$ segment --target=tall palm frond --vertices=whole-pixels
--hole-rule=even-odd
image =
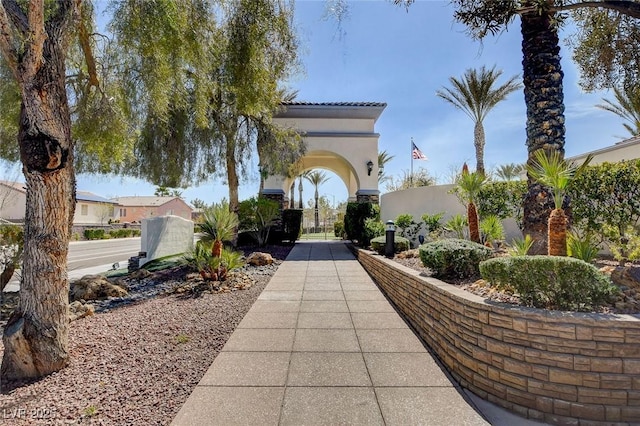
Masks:
[[[640,90],[637,86],[623,89],[615,87],[614,92],[615,101],[607,99],[603,99],[604,104],[597,104],[595,107],[614,113],[628,122],[623,124],[624,128],[633,136],[640,136]]]
[[[378,182],[380,183],[385,181],[389,179],[389,176],[384,172],[384,168],[386,164],[390,162],[395,156],[389,154],[386,150],[384,150],[378,153]]]
[[[503,165],[499,166],[496,172],[497,177],[505,181],[510,181],[519,178],[521,173],[524,171],[524,167],[522,164],[510,163]]]
[[[450,77],[451,88],[445,88],[437,91],[436,95],[464,112],[474,121],[474,144],[476,152],[476,171],[484,174],[484,151],[485,137],[483,123],[486,116],[494,107],[511,93],[522,87],[517,80],[519,76],[513,76],[505,83],[495,88],[497,79],[502,75],[502,71],[494,68],[487,69],[483,66],[480,70],[468,69],[461,79]]]

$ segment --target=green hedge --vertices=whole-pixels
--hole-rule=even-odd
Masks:
[[[420,245],[419,250],[420,258],[424,266],[430,268],[434,277],[445,278],[464,278],[473,276],[479,274],[479,266],[480,262],[488,259],[494,254],[492,250],[482,245],[468,240],[458,239],[444,239]]]
[[[84,231],[84,235],[87,240],[96,240],[108,238],[105,233],[105,229],[85,229]]]
[[[335,223],[334,221],[334,236],[340,238],[344,238],[345,232],[344,226],[344,222],[340,221],[336,221]]]
[[[400,236],[395,235],[394,238],[394,253],[399,253],[410,249],[410,243],[408,239]],[[385,255],[386,239],[386,235],[384,236],[376,237],[371,240],[371,246],[374,251],[381,255]]]
[[[358,203],[350,202],[347,206],[344,222],[346,237],[353,241],[357,241],[360,246],[365,247],[369,246],[372,237],[368,235],[365,222],[371,218],[379,221],[379,206],[370,202]]]
[[[528,306],[550,309],[586,311],[591,311],[611,299],[619,290],[611,282],[609,278],[599,271],[596,267],[581,260],[567,257],[551,256],[514,256],[489,259],[480,264],[480,271],[483,278],[499,289],[508,289],[517,293],[524,304]]]
[[[287,209],[282,211],[282,225],[284,234],[283,239],[288,241],[292,243],[296,241],[300,236],[302,232],[303,209]]]

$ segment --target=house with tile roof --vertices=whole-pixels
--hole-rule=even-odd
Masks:
[[[115,207],[115,203],[108,199],[86,191],[77,191],[76,196],[76,207],[73,224],[76,225],[106,225],[110,219],[114,219]],[[0,218],[14,222],[21,222],[24,220],[26,207],[26,183],[7,181],[0,181]]]
[[[111,220],[115,219],[115,213],[117,204],[113,201],[108,199],[86,191],[76,191],[76,206],[73,225],[106,225]]]
[[[140,222],[142,219],[160,216],[173,215],[181,217],[185,219],[191,220],[192,216],[192,208],[183,200],[179,197],[137,196],[120,197],[110,200],[119,205],[115,214],[116,218],[121,222]]]

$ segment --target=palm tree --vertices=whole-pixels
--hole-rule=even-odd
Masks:
[[[459,177],[457,184],[462,193],[464,200],[467,204],[467,217],[469,229],[469,236],[472,241],[480,243],[479,220],[476,206],[477,200],[480,190],[486,181],[486,178],[484,174],[477,171],[470,173],[465,162],[461,175]]]
[[[298,206],[299,210],[304,208],[303,201],[303,179],[306,179],[310,172],[311,171],[304,171],[306,172],[302,172],[299,176],[298,188],[299,194]]]
[[[235,233],[239,224],[238,215],[230,210],[228,202],[224,201],[214,205],[205,211],[203,217],[203,221],[200,225],[200,230],[203,234],[200,240],[205,243],[212,243],[212,255],[215,259],[221,257],[223,245],[223,241],[231,241],[235,237]]]
[[[499,166],[495,174],[501,179],[505,181],[517,180],[520,176],[524,169],[524,166],[520,164],[511,163]]]
[[[461,80],[454,77],[448,78],[453,88],[445,88],[436,92],[438,96],[464,112],[474,121],[474,143],[476,154],[476,173],[485,173],[484,166],[484,158],[485,135],[483,121],[487,115],[498,103],[506,98],[511,93],[522,87],[515,76],[511,77],[507,82],[495,88],[497,79],[502,75],[502,71],[494,68],[488,70],[483,66],[479,71],[475,69],[468,69]]]
[[[325,172],[315,170],[308,173],[304,176],[315,188],[315,192],[314,197],[315,201],[314,214],[314,224],[316,229],[320,228],[319,227],[319,221],[318,200],[319,196],[318,189],[320,185],[324,183],[330,179]]]
[[[553,195],[554,207],[549,216],[548,223],[547,240],[548,255],[561,256],[567,256],[567,233],[568,219],[563,209],[563,204],[568,185],[576,174],[580,173],[588,164],[592,157],[588,156],[584,163],[578,167],[571,165],[566,162],[558,151],[549,151],[548,153],[543,150],[539,150],[534,153],[535,163],[527,166],[527,170],[530,176],[538,182],[550,189]]]
[[[603,99],[604,104],[597,104],[596,107],[614,113],[628,122],[623,124],[626,130],[633,136],[640,136],[640,88],[634,86],[622,89],[615,87],[614,90],[615,102],[607,99]]]
[[[391,178],[384,172],[384,168],[386,164],[390,162],[393,158],[395,157],[391,155],[385,150],[378,153],[378,182],[379,184]]]

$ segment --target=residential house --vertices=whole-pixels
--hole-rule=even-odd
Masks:
[[[76,191],[76,207],[73,224],[76,225],[105,225],[115,218],[116,203],[108,199],[99,196],[90,192],[82,191]]]
[[[119,205],[116,212],[116,218],[122,222],[139,222],[143,219],[160,216],[173,215],[181,217],[185,219],[191,220],[192,216],[192,208],[183,200],[179,197],[135,196],[130,197],[118,197],[111,200]]]
[[[26,196],[26,187],[24,183],[9,181],[0,181],[0,218],[16,222],[22,222],[25,216]]]

